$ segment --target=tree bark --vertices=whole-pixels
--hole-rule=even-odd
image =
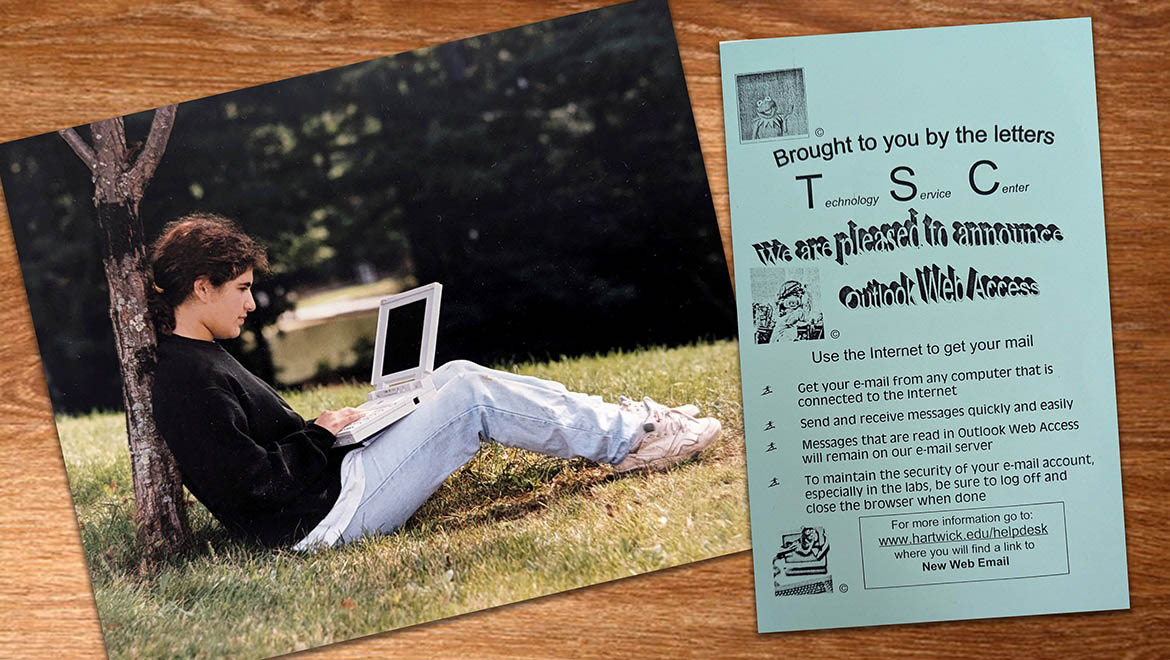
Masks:
[[[91,170],[95,187],[94,198],[103,253],[102,260],[110,294],[110,314],[121,371],[136,508],[133,520],[143,549],[144,568],[164,557],[184,550],[191,542],[180,473],[168,447],[158,434],[153,415],[152,389],[156,362],[156,337],[148,313],[147,287],[152,286],[138,204],[165,148],[175,116],[175,105],[158,109],[142,151],[135,160],[126,145],[123,119],[119,118],[91,123],[92,148],[71,128],[59,133]]]

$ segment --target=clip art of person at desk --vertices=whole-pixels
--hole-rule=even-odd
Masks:
[[[799,536],[786,544],[781,548],[773,560],[774,564],[781,561],[797,565],[785,570],[785,573],[791,575],[799,573],[824,573],[827,569],[825,561],[829,550],[829,545],[824,533],[820,528],[806,526],[802,528]],[[779,574],[780,568],[774,568],[774,576]],[[798,566],[805,563],[804,567]]]
[[[813,309],[812,301],[805,284],[795,280],[789,280],[782,285],[777,295],[775,329],[771,338],[772,342],[808,340],[813,339],[822,339],[824,335],[823,314]]]

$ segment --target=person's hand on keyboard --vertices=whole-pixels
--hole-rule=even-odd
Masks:
[[[343,428],[363,417],[367,413],[365,411],[350,407],[346,407],[335,411],[324,411],[316,418],[315,423],[320,426],[328,430],[336,436]]]

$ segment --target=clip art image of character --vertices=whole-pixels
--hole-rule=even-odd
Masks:
[[[805,285],[799,281],[789,280],[782,285],[777,295],[776,312],[777,318],[772,336],[772,342],[820,339],[824,338],[823,314],[813,309],[812,301]]]
[[[820,528],[802,527],[799,539],[795,539],[781,548],[773,560],[775,562],[782,560],[789,562],[795,561],[789,558],[794,556],[796,561],[814,561],[819,562],[825,559],[829,550],[829,546],[826,536]],[[775,573],[779,572],[779,568],[774,568]]]
[[[781,113],[777,102],[768,95],[756,101],[756,115],[753,120],[752,139],[760,139],[784,136],[788,117],[792,115],[795,105],[790,103],[790,107],[786,113]]]

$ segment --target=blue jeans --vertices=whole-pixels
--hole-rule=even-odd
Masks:
[[[437,393],[406,417],[371,439],[358,451],[365,477],[364,490],[353,518],[342,533],[341,542],[350,542],[369,532],[390,532],[401,526],[452,473],[475,456],[483,439],[563,458],[584,457],[600,463],[618,464],[629,453],[631,441],[645,416],[626,411],[597,397],[571,392],[561,383],[489,369],[467,361],[455,361],[443,365],[432,374]]]

